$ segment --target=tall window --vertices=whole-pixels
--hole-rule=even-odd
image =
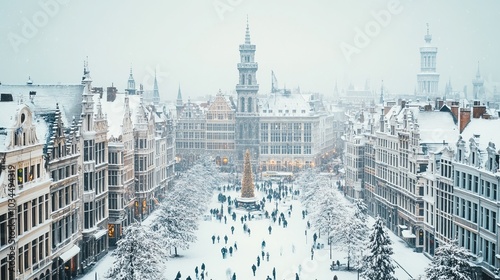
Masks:
[[[93,160],[93,151],[94,141],[92,140],[85,140],[84,143],[84,161],[89,161]]]
[[[243,97],[240,98],[241,106],[241,112],[245,112],[245,98]]]
[[[246,111],[251,112],[252,112],[252,99],[250,96],[248,99],[248,110]]]

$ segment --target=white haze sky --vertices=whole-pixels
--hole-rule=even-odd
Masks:
[[[185,99],[213,95],[220,89],[228,93],[233,91],[238,80],[237,64],[239,60],[238,46],[243,43],[247,16],[249,16],[252,43],[257,45],[256,60],[259,64],[257,75],[261,93],[269,92],[271,85],[271,70],[275,71],[280,87],[300,87],[302,91],[315,92],[331,96],[336,80],[341,90],[350,83],[362,88],[368,78],[372,88],[379,90],[381,79],[390,92],[413,93],[420,61],[419,47],[423,45],[427,21],[433,38],[432,44],[438,47],[437,70],[441,75],[439,87],[442,92],[449,78],[455,90],[462,90],[466,84],[471,91],[471,81],[475,75],[478,61],[487,87],[496,84],[500,86],[499,60],[500,32],[500,0],[473,1],[391,0],[353,0],[349,1],[329,0],[300,1],[296,0],[156,0],[135,1],[113,0],[54,0],[24,1],[1,1],[0,11],[0,82],[7,84],[23,84],[29,75],[36,84],[79,84],[82,74],[83,59],[88,55],[94,86],[108,87],[113,83],[121,92],[125,88],[131,64],[137,85],[144,82],[146,90],[152,88],[152,75],[157,68],[161,98],[165,100],[175,100],[179,83]],[[374,20],[372,13],[387,9],[391,2],[398,3],[400,12],[391,16],[390,21],[347,61],[339,46],[343,42],[354,46],[355,28],[363,29]],[[41,3],[57,3],[58,11],[49,14],[43,10]],[[26,25],[34,24],[36,30],[26,33]],[[229,9],[218,13],[215,4]]]

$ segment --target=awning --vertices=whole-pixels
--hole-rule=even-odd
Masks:
[[[105,229],[101,230],[100,230],[95,233],[93,234],[95,235],[93,235],[95,239],[98,239],[105,235],[107,232],[107,230]]]
[[[406,238],[416,238],[416,235],[410,232],[412,231],[409,230],[404,230],[401,232],[403,237]]]
[[[76,245],[73,245],[71,248],[61,255],[60,256],[61,259],[65,262],[66,262],[76,255],[80,252],[80,247]]]
[[[407,228],[407,226],[405,225],[398,225],[399,228],[403,230],[406,230]]]

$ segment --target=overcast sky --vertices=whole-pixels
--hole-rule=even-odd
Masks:
[[[437,69],[441,76],[439,87],[444,93],[445,84],[450,78],[454,89],[471,88],[471,81],[475,75],[478,60],[486,85],[500,84],[499,62],[500,30],[500,1],[494,0],[477,1],[385,0],[353,0],[349,1],[327,0],[300,1],[294,0],[158,0],[136,1],[112,0],[44,0],[40,1],[3,1],[0,6],[0,82],[7,84],[25,83],[29,75],[38,84],[80,83],[83,61],[88,56],[94,86],[108,87],[113,83],[121,92],[125,87],[132,64],[136,84],[143,83],[146,89],[151,88],[155,68],[157,69],[161,98],[174,101],[179,83],[185,99],[215,94],[219,89],[228,93],[233,91],[238,80],[237,64],[239,60],[238,45],[244,42],[246,15],[249,19],[252,43],[257,45],[256,60],[259,64],[257,75],[261,93],[269,92],[271,85],[271,69],[275,72],[280,85],[331,96],[336,80],[341,90],[350,83],[362,88],[368,78],[372,88],[379,90],[382,78],[387,89],[392,92],[413,93],[419,68],[419,49],[424,43],[427,22],[433,37],[432,44],[438,47]],[[355,40],[366,35],[367,41]]]

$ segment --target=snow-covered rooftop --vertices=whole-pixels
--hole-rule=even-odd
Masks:
[[[125,94],[116,94],[116,100],[112,101],[101,100],[102,110],[107,115],[108,127],[108,139],[112,137],[118,138],[122,133],[123,118],[125,111]],[[128,95],[129,99],[129,105],[131,113],[131,118],[133,124],[136,120],[135,114],[140,106],[140,95]],[[98,96],[94,96],[95,101],[97,101],[96,98]]]
[[[479,141],[479,148],[484,151],[487,147],[489,142],[494,143],[498,150],[500,147],[500,130],[496,130],[500,127],[500,119],[480,119],[482,118],[474,119],[474,117],[466,127],[461,134],[462,138],[467,142],[475,135],[479,135],[479,139],[475,141]],[[454,142],[455,144],[458,139],[458,136]]]
[[[419,126],[421,141],[421,143],[441,143],[445,142],[451,144],[455,143],[458,139],[459,131],[457,125],[454,123],[452,115],[448,112],[432,111],[421,111],[417,114],[417,118]]]
[[[313,95],[306,95],[298,93],[294,93],[286,95],[280,94],[272,94],[268,95],[266,99],[259,99],[260,110],[259,112],[261,116],[309,116],[313,109],[309,102]]]
[[[0,93],[11,93],[15,102],[22,98],[25,104],[29,104],[36,114],[42,114],[50,112],[55,112],[57,102],[61,112],[61,116],[65,126],[70,127],[73,117],[79,118],[81,113],[81,104],[84,85],[32,85],[0,85]],[[35,94],[30,96],[30,92],[37,92]]]

